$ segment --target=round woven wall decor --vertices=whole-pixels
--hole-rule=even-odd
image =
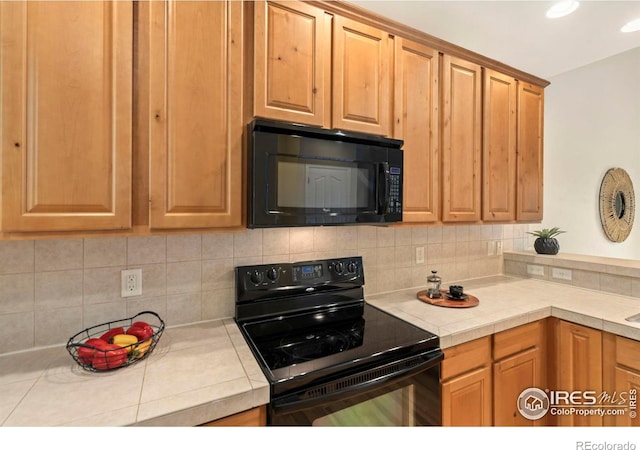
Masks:
[[[632,181],[626,171],[620,168],[613,168],[608,170],[604,176],[600,187],[599,204],[600,216],[603,229],[607,237],[614,242],[623,242],[629,235],[633,226],[635,211],[635,199]]]

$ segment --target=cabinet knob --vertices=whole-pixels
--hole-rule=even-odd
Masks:
[[[21,146],[20,142],[15,142],[14,145],[14,147],[18,148],[22,147]]]

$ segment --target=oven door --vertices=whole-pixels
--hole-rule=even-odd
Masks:
[[[298,425],[329,426],[410,426],[441,425],[441,406],[440,367],[443,355],[439,349],[420,356],[422,360],[419,364],[414,363],[416,357],[391,363],[342,378],[292,394],[271,400],[268,411],[268,425]]]

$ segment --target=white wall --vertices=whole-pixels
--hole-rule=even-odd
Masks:
[[[559,236],[561,252],[634,259],[640,259],[640,208],[636,208],[635,224],[627,240],[619,244],[608,240],[601,227],[598,198],[601,180],[608,169],[618,167],[626,169],[634,184],[636,203],[640,201],[640,47],[552,78],[550,86],[545,89],[545,103],[544,220],[542,225],[531,226],[530,230],[557,226],[568,232]]]

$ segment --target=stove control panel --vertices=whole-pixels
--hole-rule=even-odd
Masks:
[[[317,286],[324,286],[339,283],[343,285],[361,286],[365,283],[361,256],[350,257],[290,263],[267,264],[248,266],[242,266],[236,267],[236,284],[239,296],[248,291],[284,291],[299,288],[308,290]]]

